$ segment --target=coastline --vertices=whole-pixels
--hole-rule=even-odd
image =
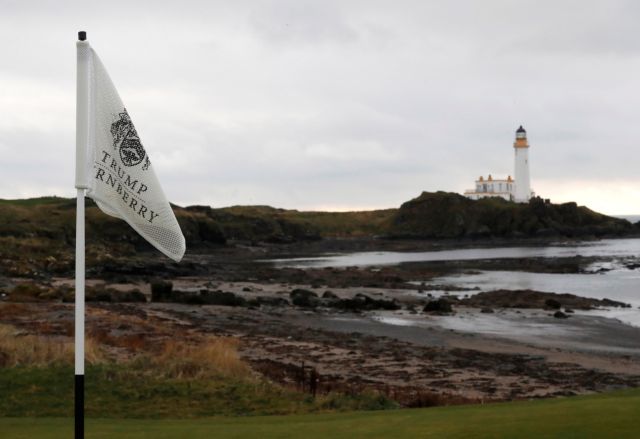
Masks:
[[[198,334],[226,336],[239,340],[239,354],[257,373],[283,386],[298,389],[300,375],[314,373],[318,380],[317,392],[378,392],[406,407],[512,400],[582,394],[640,386],[640,329],[578,308],[566,320],[553,317],[555,310],[542,309],[547,293],[534,293],[530,308],[504,307],[504,302],[487,302],[492,312],[464,305],[465,295],[472,296],[481,290],[432,282],[453,273],[476,273],[497,268],[530,273],[597,275],[584,273],[586,268],[598,262],[602,268],[613,259],[606,255],[433,261],[415,261],[383,266],[299,267],[273,265],[272,260],[302,254],[298,245],[275,247],[268,245],[224,248],[217,252],[188,256],[183,265],[149,263],[139,256],[125,264],[110,262],[92,273],[88,280],[87,328],[90,335],[99,335],[114,358],[127,358],[134,354],[126,345],[133,339],[153,347],[170,338],[186,341]],[[6,284],[23,284],[46,291],[48,299],[25,297],[0,301],[0,323],[12,325],[25,333],[43,333],[52,337],[69,338],[74,305],[62,302],[74,281],[64,276],[42,279],[7,278]],[[316,256],[332,251],[365,250],[374,244],[341,240],[310,245],[304,254]],[[442,249],[442,243],[391,243],[383,251]],[[455,313],[448,315],[426,312],[422,307],[440,297],[451,301]],[[164,272],[164,282],[170,281],[173,291],[163,299],[153,298],[151,283],[159,281],[157,273]],[[147,303],[123,303],[123,296],[137,290]],[[587,309],[599,306],[599,299],[579,298]]]

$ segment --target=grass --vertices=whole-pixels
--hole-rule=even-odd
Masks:
[[[389,209],[365,211],[336,212],[304,211],[277,209],[266,206],[234,206],[220,209],[222,211],[236,216],[257,219],[272,219],[289,222],[296,225],[308,227],[325,237],[360,237],[377,235],[383,233],[389,225],[398,209]]]
[[[97,334],[87,342],[86,411],[88,416],[122,418],[188,418],[221,415],[225,416],[304,413],[323,411],[335,411],[394,408],[396,404],[375,393],[354,395],[330,394],[314,398],[305,393],[277,385],[257,375],[240,358],[237,350],[238,340],[230,337],[196,336],[178,341],[169,339],[160,344],[139,343],[139,339],[132,339],[125,337],[107,337]],[[73,414],[73,351],[70,337],[58,336],[28,335],[8,325],[0,325],[0,417],[65,417]],[[126,359],[121,358],[123,349],[132,352]]]
[[[137,360],[128,364],[101,364],[88,367],[85,379],[87,416],[106,418],[189,418],[221,415],[229,416],[265,415],[354,410],[381,409],[395,407],[390,401],[376,394],[349,395],[331,394],[314,398],[307,394],[284,388],[263,379],[243,377],[238,378],[210,373],[206,378],[179,378],[163,377],[164,371],[159,372]],[[33,368],[19,367],[0,369],[0,417],[67,417],[73,414],[73,367],[52,365],[45,368]]]
[[[29,206],[33,206],[45,204],[59,204],[68,201],[68,199],[60,197],[54,196],[46,196],[42,197],[23,199],[0,199],[0,205],[8,205]]]
[[[204,342],[198,345],[191,345],[170,340],[165,344],[161,353],[157,356],[152,357],[152,361],[156,370],[161,372],[163,378],[177,378],[181,379],[198,378],[206,378],[210,376],[209,370],[213,369],[219,374],[237,379],[250,377],[251,373],[249,366],[240,359],[237,349],[239,343],[237,339],[228,337],[207,337]]]
[[[89,419],[86,428],[88,438],[106,438],[125,437],[133,439],[198,438],[318,438],[388,438],[525,439],[561,438],[565,439],[596,438],[637,439],[640,435],[640,426],[637,422],[640,411],[640,389],[599,395],[524,402],[492,404],[481,406],[462,406],[421,409],[288,416],[216,418],[182,420],[168,419],[155,420],[123,419]],[[0,430],[4,439],[70,437],[73,423],[72,418],[0,418]]]
[[[21,366],[44,367],[56,364],[71,364],[74,353],[73,341],[67,338],[54,339],[35,335],[23,335],[14,327],[7,325],[0,325],[0,367],[17,367]],[[89,338],[85,342],[85,361],[90,364],[94,364],[104,361],[103,353],[93,339]],[[3,309],[7,311],[9,307]]]

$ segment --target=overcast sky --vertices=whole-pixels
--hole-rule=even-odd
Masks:
[[[555,202],[574,200],[609,214],[640,214],[640,3],[632,1],[370,1],[95,1],[0,1],[0,199],[50,195],[73,196],[75,132],[75,39],[81,28],[105,64],[135,124],[169,200],[178,204],[208,204],[214,206],[265,204],[286,208],[343,210],[394,207],[424,191],[465,191],[480,174],[505,177],[513,172],[513,140],[516,128],[522,123],[529,133],[532,187],[538,194]]]

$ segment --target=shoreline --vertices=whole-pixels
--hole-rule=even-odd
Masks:
[[[432,281],[456,273],[475,273],[499,268],[542,275],[574,273],[596,280],[584,270],[596,261],[605,269],[614,258],[604,255],[584,256],[434,261],[414,261],[395,265],[306,268],[282,267],[258,260],[295,254],[295,247],[268,247],[226,248],[213,254],[191,255],[180,268],[173,263],[145,261],[143,255],[120,265],[117,260],[104,264],[87,277],[87,335],[100,338],[115,359],[133,356],[129,343],[157,346],[168,339],[187,341],[200,334],[237,338],[241,357],[257,374],[288,388],[300,389],[299,376],[313,372],[318,380],[317,391],[351,394],[378,392],[408,408],[422,404],[441,405],[574,395],[640,386],[640,329],[585,310],[605,303],[596,298],[578,297],[560,307],[546,309],[547,294],[529,290],[525,308],[493,295],[479,306],[466,306],[464,301],[482,290]],[[0,323],[14,325],[19,331],[63,338],[72,336],[73,303],[65,303],[73,286],[73,279],[61,276],[28,279],[4,278],[7,285],[24,284],[25,296],[0,300]],[[456,314],[447,316],[424,311],[425,306],[439,297],[451,301]],[[354,244],[321,243],[306,249],[309,255],[328,248],[353,250]],[[151,283],[172,283],[167,296],[153,295]],[[568,305],[576,310],[566,319],[552,317],[556,310],[567,311]],[[123,303],[124,298],[147,302]]]
[[[314,370],[319,380],[318,392],[338,391],[357,392],[377,391],[394,398],[404,406],[411,406],[419,395],[439,395],[438,404],[485,402],[593,393],[619,388],[640,387],[640,329],[601,317],[575,315],[566,320],[555,319],[545,310],[499,310],[494,314],[482,314],[478,308],[457,307],[455,316],[442,316],[411,312],[406,310],[353,312],[285,306],[261,305],[257,307],[182,304],[178,303],[113,303],[89,302],[87,309],[87,330],[107,340],[144,338],[146,344],[155,345],[168,338],[187,340],[195,333],[238,338],[240,356],[259,373],[283,386],[294,387],[301,370]],[[73,318],[73,305],[47,302],[22,304],[2,302],[0,306],[0,323],[11,324],[30,334],[45,328],[52,337],[69,337]],[[474,330],[477,316],[506,319],[517,327],[532,319],[546,321],[541,333],[513,333],[509,337]],[[281,284],[242,283],[233,286],[235,290],[247,297],[270,294],[274,297],[288,295]],[[402,326],[384,323],[379,317],[412,319],[420,325]],[[130,356],[117,342],[112,349],[115,356]],[[362,288],[347,288],[337,292],[342,295],[362,293]],[[445,324],[445,322],[466,321],[466,329]],[[199,280],[193,279],[180,287],[193,286]],[[13,307],[12,316],[3,311]]]

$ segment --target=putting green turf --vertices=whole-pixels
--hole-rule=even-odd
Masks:
[[[150,438],[154,439],[177,438],[310,438],[332,439],[365,437],[378,438],[536,438],[597,438],[640,439],[640,389],[599,395],[510,403],[435,408],[285,416],[231,417],[188,419],[87,419],[86,438]],[[61,438],[72,437],[73,420],[68,418],[0,418],[0,436],[4,439],[25,438]]]

